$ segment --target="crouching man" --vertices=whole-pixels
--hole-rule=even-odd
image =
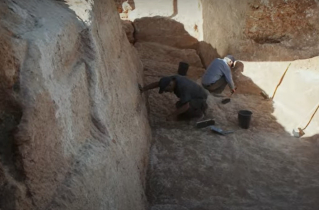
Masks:
[[[205,116],[205,112],[207,108],[206,99],[207,101],[207,95],[203,88],[199,85],[193,81],[183,76],[177,75],[171,76],[163,77],[157,82],[152,83],[144,87],[139,86],[141,92],[142,92],[159,87],[159,93],[161,94],[164,92],[173,92],[180,100],[176,102],[176,110],[165,119],[169,121],[174,120],[188,120],[194,118],[201,118]]]
[[[231,93],[234,93],[236,90],[232,77],[231,68],[234,68],[236,62],[235,58],[231,55],[227,55],[224,59],[216,58],[208,67],[205,73],[202,78],[202,86],[214,95],[214,96],[219,97],[223,96],[222,93],[224,90],[227,84],[228,84],[231,90]]]

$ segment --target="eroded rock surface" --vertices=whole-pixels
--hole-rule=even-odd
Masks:
[[[318,55],[319,48],[318,41],[319,25],[318,21],[319,7],[318,1],[314,0],[303,0],[305,1],[291,0],[287,1],[283,0],[271,0],[267,1],[259,0],[247,0],[235,5],[232,1],[202,1],[203,5],[203,18],[204,40],[212,45],[220,55],[233,54],[237,57],[243,60],[258,61],[282,61],[311,58]]]
[[[0,6],[1,13],[0,48],[0,85],[0,111],[1,160],[0,167],[1,209],[42,209],[145,209],[146,203],[144,192],[145,172],[148,161],[150,132],[144,98],[140,94],[136,83],[142,83],[142,74],[143,68],[135,49],[128,42],[112,0],[103,0],[76,2],[70,1],[24,1],[1,1]]]

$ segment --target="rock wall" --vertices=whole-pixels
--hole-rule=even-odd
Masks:
[[[78,209],[145,209],[144,183],[149,149],[150,131],[145,104],[145,99],[141,96],[136,83],[142,83],[143,68],[135,49],[129,43],[124,32],[113,0],[100,0],[78,3],[71,1],[43,1],[31,0],[27,2],[22,0],[10,1],[0,1],[1,27],[0,34],[0,97],[0,134],[1,138],[0,187],[0,209]]]
[[[244,0],[239,3],[235,3],[231,0],[220,1],[216,0],[208,1],[202,0],[203,10],[203,40],[211,44],[217,51],[219,55],[223,56],[229,54],[229,48],[240,40],[243,35],[242,32],[245,22],[245,17],[247,6],[247,2],[250,0]]]
[[[158,16],[154,17],[146,17],[139,19],[134,20],[135,36],[136,41],[141,42],[154,42],[178,48],[183,48],[185,49],[192,48],[196,49],[197,47],[198,40],[190,35],[185,29],[183,24],[169,18],[168,18]]]
[[[239,4],[235,4],[230,0],[221,2],[219,1],[202,1],[203,7],[203,19],[204,41],[211,43],[214,48],[216,48],[219,54],[224,55],[230,53],[237,55],[241,60],[262,61],[282,61],[309,58],[318,55],[319,48],[318,41],[319,25],[318,21],[319,9],[319,2],[316,0],[306,0],[302,1],[294,0],[279,0],[270,0],[266,1],[260,0],[247,0],[243,1]]]

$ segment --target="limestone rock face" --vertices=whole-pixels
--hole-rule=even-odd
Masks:
[[[318,1],[313,0],[299,1],[295,0],[287,1],[274,1],[272,0],[267,2],[261,1],[254,1],[248,5],[248,8],[245,22],[246,24],[244,34],[248,39],[254,42],[248,41],[239,42],[240,47],[236,49],[246,52],[246,57],[253,55],[253,59],[264,60],[292,60],[312,57],[318,55],[319,47],[319,25],[318,21],[319,17],[319,10]]]
[[[270,0],[266,1],[260,0],[246,0],[234,5],[233,1],[202,1],[203,5],[203,18],[204,40],[212,45],[222,57],[227,54],[234,54],[236,58],[252,61],[283,61],[310,58],[318,55],[319,47],[319,21],[319,5],[317,0],[306,0],[302,1],[294,0]]]
[[[196,49],[197,43],[198,43],[197,39],[189,35],[182,24],[174,20],[168,18],[156,16],[157,17],[148,17],[137,19],[134,21],[136,40],[140,42],[154,42],[178,48],[182,48],[185,49],[189,48]]]
[[[145,209],[144,182],[148,156],[150,131],[144,99],[140,94],[136,83],[142,83],[142,74],[143,68],[135,49],[129,44],[112,0],[85,1],[73,5],[71,1],[19,1],[1,1],[0,6],[0,82],[0,134],[1,138],[0,185],[0,209],[55,209]],[[90,17],[83,22],[76,17]],[[80,10],[88,6],[89,10]]]
[[[250,4],[247,16],[246,22],[245,35],[251,39],[258,43],[283,43],[292,47],[298,47],[300,48],[319,43],[317,41],[319,25],[317,21],[319,17],[318,10],[318,3],[315,1],[295,1],[297,0],[289,1],[276,1],[272,0],[266,4],[261,1],[256,1]]]

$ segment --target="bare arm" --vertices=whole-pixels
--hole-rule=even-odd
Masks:
[[[190,107],[189,102],[186,103],[182,106],[175,110],[172,114],[167,117],[167,120],[171,120],[176,117],[180,114],[181,114],[187,111]]]
[[[155,82],[153,83],[152,83],[143,87],[142,88],[139,84],[139,88],[141,92],[145,92],[145,91],[159,87],[159,82]]]
[[[230,88],[233,90],[235,89],[235,87],[232,77],[231,72],[227,72],[227,74],[225,74],[226,80]]]
[[[235,87],[232,77],[232,74],[230,69],[231,68],[227,66],[226,68],[225,64],[222,69],[221,69],[229,86],[232,91],[233,89],[234,91]]]

